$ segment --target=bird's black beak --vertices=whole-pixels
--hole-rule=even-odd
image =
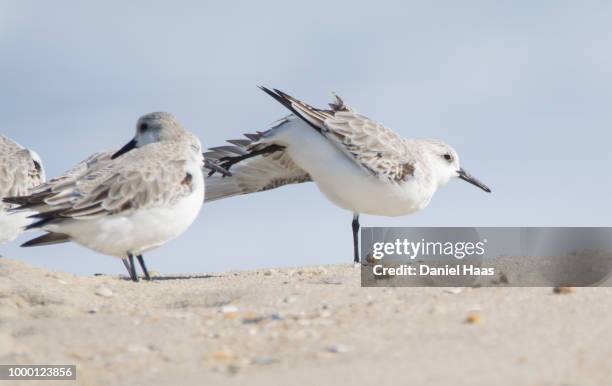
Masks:
[[[462,168],[457,171],[459,178],[472,184],[480,188],[486,192],[490,193],[491,191],[487,186],[474,177],[469,174],[464,170]]]
[[[133,139],[125,145],[119,150],[114,154],[111,157],[111,159],[114,159],[126,153],[135,148],[136,148],[137,142],[135,139]]]

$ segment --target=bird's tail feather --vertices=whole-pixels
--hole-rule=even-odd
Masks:
[[[66,234],[50,232],[46,234],[30,240],[21,245],[23,247],[29,247],[49,245],[64,243],[70,241],[70,237]]]

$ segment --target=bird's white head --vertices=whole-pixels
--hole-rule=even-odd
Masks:
[[[480,188],[486,192],[492,192],[488,187],[477,179],[466,172],[460,165],[459,157],[456,151],[449,145],[440,141],[432,139],[424,139],[419,141],[423,145],[424,153],[430,163],[433,176],[436,180],[439,186],[444,185],[454,178],[460,178]]]
[[[113,159],[118,157],[127,152],[133,149],[142,147],[152,143],[177,140],[183,137],[186,132],[184,129],[172,114],[163,112],[156,112],[144,115],[138,119],[136,127],[136,133],[134,138],[112,156]]]

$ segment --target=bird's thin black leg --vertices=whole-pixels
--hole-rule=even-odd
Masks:
[[[148,271],[144,260],[142,255],[138,255],[137,258],[141,268],[144,274],[145,278],[145,280],[151,280],[150,276]]]
[[[131,268],[129,262],[127,258],[123,258],[122,261],[129,275],[131,276]]]
[[[138,278],[136,272],[134,261],[134,256],[130,253],[128,253],[128,254],[130,269],[129,271],[131,280],[135,282],[138,282]]]
[[[352,224],[353,237],[354,251],[354,263],[360,263],[359,248],[358,241],[359,243],[359,237],[358,233],[360,228],[359,219],[359,215],[358,213],[354,213]]]

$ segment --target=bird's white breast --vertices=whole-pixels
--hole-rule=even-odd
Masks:
[[[195,220],[201,208],[204,198],[204,180],[199,165],[195,162],[190,162],[187,172],[191,173],[193,190],[190,194],[179,199],[171,205],[158,204],[150,207],[136,210],[126,215],[119,214],[106,216],[95,219],[83,220],[72,220],[57,224],[50,224],[43,228],[47,230],[68,234],[73,241],[98,252],[109,255],[124,258],[128,252],[137,255],[160,246],[182,234]]]
[[[362,168],[323,136],[301,121],[294,121],[279,128],[273,138],[287,146],[287,151],[296,164],[309,173],[311,177],[323,194],[335,204],[343,208],[354,212],[388,216],[398,216],[412,213],[426,207],[435,191],[434,183],[416,183],[417,178],[401,184],[378,178]]]

